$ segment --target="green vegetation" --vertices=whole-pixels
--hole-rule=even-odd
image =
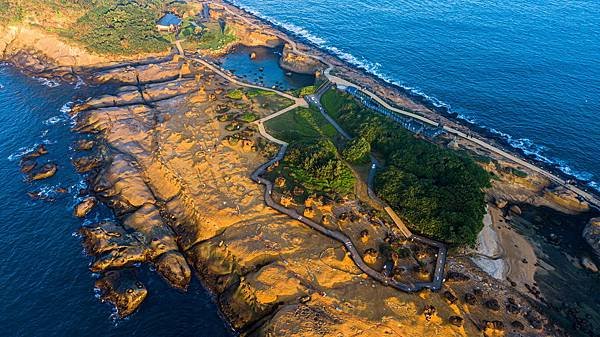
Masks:
[[[429,142],[417,139],[409,132],[390,122],[387,118],[374,113],[359,105],[351,97],[332,90],[323,95],[322,103],[335,119],[348,131],[358,138],[344,150],[349,159],[361,158],[366,149],[365,141],[386,162],[386,167],[378,172],[375,181],[376,192],[409,222],[410,227],[423,234],[454,244],[473,244],[483,225],[482,218],[485,213],[484,188],[489,187],[489,176],[472,158],[460,153],[443,148]]]
[[[342,153],[343,158],[349,162],[354,163],[366,163],[369,159],[369,155],[371,151],[371,144],[366,138],[362,137],[356,137],[350,141],[344,149]]]
[[[24,15],[24,9],[20,4],[15,1],[5,0],[0,0],[0,21],[1,19],[0,25],[8,24],[21,21]]]
[[[281,166],[275,174],[285,176],[287,181],[302,186],[309,193],[315,193],[326,194],[333,198],[337,195],[346,195],[352,193],[355,184],[355,180],[350,169],[340,157],[337,149],[332,140],[336,139],[338,135],[334,127],[315,109],[299,108],[270,120],[265,123],[269,133],[275,137],[291,144]]]
[[[270,120],[265,123],[268,132],[277,138],[285,141],[289,143],[296,143],[309,144],[317,142],[319,139],[324,138],[334,139],[337,135],[335,128],[325,120],[325,118],[317,111],[313,109],[299,108]]]
[[[231,43],[236,41],[237,38],[232,29],[228,26],[225,26],[222,30],[222,25],[218,23],[207,23],[200,38],[190,41],[190,42],[194,43],[197,48],[207,50],[219,50]]]
[[[258,118],[258,116],[254,113],[250,112],[246,112],[239,117],[239,120],[244,122],[249,123],[256,121]]]
[[[297,97],[303,97],[309,95],[311,95],[315,93],[317,88],[315,85],[312,85],[304,87],[291,91],[291,94]]]
[[[247,90],[246,95],[250,98],[254,98],[260,96],[265,96],[263,97],[269,96],[273,96],[277,95],[275,92],[266,90],[252,88]]]
[[[243,90],[238,88],[239,89],[234,89],[229,91],[226,95],[228,98],[236,100],[241,100],[244,96],[244,92]]]
[[[516,176],[520,178],[525,178],[529,175],[527,173],[521,170],[514,168],[510,168],[510,173],[511,173]]]
[[[351,171],[345,163],[338,158],[336,146],[329,139],[323,139],[315,143],[309,145],[299,144],[293,144],[288,151],[283,161],[283,165],[290,170],[288,175],[296,181],[301,183],[306,190],[310,193],[317,192],[332,194],[346,195],[352,193],[355,183],[355,179]]]
[[[119,0],[117,1],[99,1],[103,4],[92,7],[86,14],[79,18],[75,24],[65,35],[81,42],[89,49],[102,54],[123,54],[157,52],[166,50],[169,45],[169,41],[159,34],[156,29],[155,23],[160,13],[160,8],[155,1],[135,1]]]

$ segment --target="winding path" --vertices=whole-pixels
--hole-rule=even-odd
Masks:
[[[491,152],[531,170],[548,178],[553,182],[566,188],[585,200],[595,208],[600,209],[600,201],[597,197],[570,183],[554,174],[485,141],[471,136],[457,129],[444,125],[443,129],[447,132],[486,149]],[[324,73],[325,77],[331,82],[339,86],[354,87],[373,99],[375,101],[390,110],[397,113],[420,121],[435,127],[439,127],[440,123],[423,116],[401,109],[392,106],[380,97],[366,88],[363,88],[347,80],[331,74],[334,69],[334,65],[323,57],[299,50],[297,43],[288,37],[287,35],[275,30],[275,35],[290,45],[295,53],[299,55],[317,60],[326,65]],[[227,6],[216,4],[227,12],[239,18],[251,26],[256,28],[260,28],[260,26],[232,10]]]

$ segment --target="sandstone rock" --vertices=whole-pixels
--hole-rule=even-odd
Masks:
[[[95,258],[90,268],[94,272],[99,272],[107,270],[133,266],[134,264],[147,261],[147,251],[135,235],[127,233],[123,227],[110,222],[103,222],[91,227],[83,227],[79,231],[83,238],[83,245],[87,252]]]
[[[162,255],[155,264],[159,274],[164,277],[170,285],[178,289],[186,290],[191,279],[191,271],[184,257],[179,252],[171,251]]]
[[[497,199],[495,203],[498,208],[503,209],[508,205],[508,202],[506,200],[502,199]]]
[[[463,324],[464,319],[462,317],[458,316],[450,316],[449,319],[449,323],[450,323],[458,327],[461,327]]]
[[[74,212],[74,216],[81,218],[85,217],[92,209],[96,205],[97,201],[95,197],[89,197],[85,199],[82,202],[75,206]]]
[[[489,299],[484,303],[485,307],[493,311],[499,311],[500,307],[498,300],[494,299]]]
[[[592,218],[585,227],[582,234],[583,237],[586,241],[594,250],[598,257],[600,257],[600,218]]]
[[[93,140],[89,140],[83,139],[78,141],[77,141],[75,145],[75,149],[78,151],[88,151],[92,149],[95,145],[95,141]]]
[[[22,158],[22,160],[28,160],[40,157],[48,153],[48,151],[44,144],[40,144],[33,150],[25,154]]]
[[[581,265],[588,270],[595,273],[599,271],[598,267],[596,265],[592,260],[592,259],[588,257],[584,257],[582,258],[581,259]]]
[[[94,157],[89,156],[91,157],[83,157],[75,159],[72,160],[73,164],[78,172],[81,173],[85,173],[90,171],[100,166],[101,162],[102,161],[98,158]]]
[[[37,165],[37,163],[32,159],[24,159],[26,160],[21,160],[20,165],[20,171],[23,173],[28,173],[32,171]]]
[[[104,301],[112,303],[117,310],[119,317],[123,318],[133,313],[141,304],[147,296],[147,290],[141,282],[135,279],[134,273],[121,271],[111,271],[106,273],[97,281],[95,285],[100,291],[100,298]]]
[[[290,45],[286,44],[283,51],[283,54],[280,60],[280,66],[284,69],[294,72],[313,75],[324,66],[318,61],[312,58],[307,57],[303,55],[296,53]]]
[[[521,215],[522,213],[522,211],[519,206],[515,205],[513,205],[510,207],[510,211],[515,214],[517,215]]]
[[[55,163],[48,163],[44,165],[43,165],[40,169],[36,171],[31,175],[31,179],[34,180],[41,180],[49,178],[55,175],[57,171],[58,167]]]

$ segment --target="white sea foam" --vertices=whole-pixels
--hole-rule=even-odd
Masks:
[[[305,28],[287,22],[283,22],[264,14],[257,10],[242,4],[235,0],[229,0],[230,3],[278,27],[282,28],[296,36],[307,41],[349,63],[375,76],[388,83],[402,88],[414,94],[422,97],[438,108],[442,107],[452,111],[450,105],[435,97],[425,93],[417,87],[407,85],[401,82],[382,71],[380,63],[374,63],[364,58],[359,58],[352,54],[329,44],[327,40],[314,34]],[[461,119],[484,128],[500,136],[505,140],[513,147],[522,150],[525,154],[530,155],[541,162],[555,166],[564,173],[574,177],[586,183],[590,186],[600,191],[600,184],[592,180],[592,175],[587,172],[576,171],[562,161],[554,158],[551,158],[544,154],[545,148],[526,138],[515,138],[510,135],[492,128],[479,124],[474,117],[459,113],[458,116]]]
[[[0,84],[0,90],[3,90],[5,87],[3,84]]]
[[[82,87],[83,86],[87,85],[84,81],[80,76],[77,76],[78,81],[77,82],[74,87],[76,90]]]
[[[66,121],[64,120],[66,119],[62,116],[53,116],[55,117],[50,117],[50,118],[44,121],[43,120],[43,124],[48,125],[54,125],[58,123]]]
[[[12,154],[7,158],[10,161],[14,161],[19,159],[24,155],[35,150],[40,144],[37,143],[29,147],[22,147]]]
[[[44,78],[34,77],[33,78],[35,79],[43,85],[44,85],[50,88],[54,88],[60,86],[60,83],[56,81]]]

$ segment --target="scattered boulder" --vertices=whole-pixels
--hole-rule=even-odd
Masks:
[[[444,296],[446,299],[450,304],[454,304],[456,303],[458,299],[453,293],[449,291],[445,291],[444,294]]]
[[[106,273],[95,283],[95,287],[99,289],[100,293],[100,300],[112,303],[115,307],[118,315],[122,318],[129,316],[138,308],[147,296],[147,290],[143,284],[135,278],[132,272],[111,271]]]
[[[508,201],[507,201],[503,199],[497,199],[495,202],[496,206],[500,209],[503,209],[508,205]]]
[[[426,320],[429,321],[430,321],[432,317],[436,312],[436,308],[432,305],[428,305],[426,306],[425,306],[423,314],[424,314]]]
[[[451,271],[449,271],[446,276],[446,282],[464,282],[470,280],[469,276],[466,275],[459,272]]]
[[[57,171],[58,167],[55,163],[48,163],[44,165],[38,170],[31,175],[31,179],[34,180],[41,180],[49,178],[55,175]]]
[[[465,293],[464,298],[465,302],[470,305],[475,305],[477,304],[477,300],[476,296],[471,293]]]
[[[518,331],[523,331],[525,328],[524,324],[519,321],[516,320],[512,322],[511,325],[512,328]]]
[[[75,206],[74,212],[74,216],[81,218],[85,217],[93,208],[97,203],[97,199],[93,197],[89,197],[85,199],[82,202]]]
[[[522,214],[522,211],[519,206],[515,205],[512,205],[510,208],[510,210],[513,214],[520,215]]]
[[[490,299],[485,302],[484,303],[485,307],[493,311],[499,311],[500,307],[500,306],[497,299]]]

